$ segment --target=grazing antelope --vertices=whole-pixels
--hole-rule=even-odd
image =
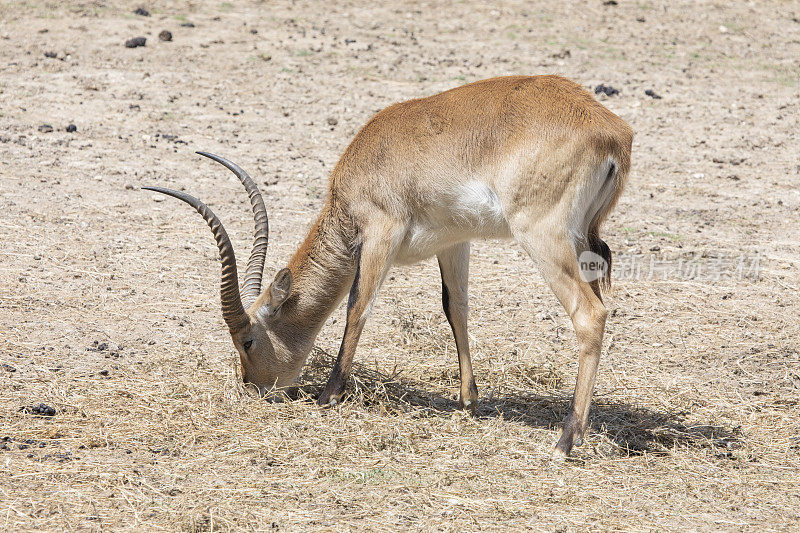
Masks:
[[[221,295],[223,315],[241,359],[244,380],[257,386],[262,393],[294,383],[324,322],[349,290],[344,336],[330,377],[318,401],[322,405],[334,405],[343,395],[359,337],[382,282],[392,264],[412,264],[436,254],[441,272],[443,308],[456,341],[460,373],[460,406],[474,411],[478,401],[467,336],[469,242],[481,238],[514,238],[531,257],[572,320],[579,344],[579,368],[573,403],[554,453],[567,456],[573,445],[580,445],[586,428],[607,313],[601,300],[601,286],[610,283],[610,250],[599,236],[599,227],[620,196],[628,174],[633,133],[630,127],[575,83],[558,76],[508,76],[480,81],[434,95],[390,106],[373,117],[353,139],[331,174],[327,201],[302,245],[262,294],[261,284],[268,239],[268,216],[258,188],[244,170],[219,156],[198,152],[226,166],[242,181],[249,195],[255,219],[255,240],[240,293],[233,247],[221,223],[206,205],[188,194],[156,187],[144,187],[185,201],[203,216],[215,236],[222,263]],[[588,251],[600,255],[607,266],[601,279],[583,280],[577,258]]]

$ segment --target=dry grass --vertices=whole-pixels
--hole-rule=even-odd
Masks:
[[[617,6],[510,2],[498,6],[458,3],[441,7],[374,2],[368,6],[273,3],[158,2],[149,18],[132,16],[133,2],[2,3],[0,19],[0,237],[0,423],[0,527],[7,531],[71,529],[114,530],[729,530],[788,531],[800,528],[800,406],[798,192],[798,43],[790,4],[621,3]],[[341,308],[323,329],[294,401],[269,404],[243,388],[218,308],[216,250],[207,230],[191,211],[134,189],[152,183],[186,189],[208,201],[225,222],[243,259],[251,229],[244,193],[228,174],[191,155],[191,148],[221,153],[257,175],[272,217],[268,275],[284,264],[323,200],[326,176],[348,140],[372,112],[388,104],[495,74],[559,72],[590,86],[609,82],[623,92],[603,101],[637,130],[631,183],[604,234],[613,251],[624,253],[764,254],[759,280],[683,281],[621,280],[607,302],[611,312],[588,441],[568,464],[554,465],[547,460],[568,405],[576,370],[574,335],[566,317],[521,251],[506,242],[473,245],[470,334],[482,405],[475,420],[456,410],[457,364],[450,332],[440,308],[435,261],[392,271],[360,343],[349,399],[336,409],[320,410],[311,400],[323,385],[342,332]],[[144,49],[126,50],[120,43],[138,34],[149,37]],[[51,418],[24,411],[42,402],[57,409]],[[154,38],[165,27],[176,35],[171,44]],[[654,101],[642,93],[650,87],[665,98]],[[53,123],[56,132],[38,133],[41,123]],[[73,135],[62,130],[71,121],[79,127]]]

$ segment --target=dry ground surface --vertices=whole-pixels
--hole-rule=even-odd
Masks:
[[[800,374],[798,302],[800,6],[795,2],[468,2],[55,2],[2,0],[0,9],[0,528],[6,530],[101,529],[174,530],[243,529],[268,530],[797,530],[800,526]],[[616,257],[698,258],[710,269],[716,259],[760,255],[758,279],[620,276],[607,302],[610,317],[587,443],[560,467],[548,462],[576,375],[576,342],[568,319],[526,256],[510,242],[474,243],[471,279],[471,334],[482,407],[475,419],[456,411],[457,367],[452,339],[441,309],[436,260],[392,271],[361,341],[349,400],[335,409],[320,410],[309,399],[275,405],[255,398],[240,384],[235,353],[219,313],[217,251],[207,227],[187,206],[137,189],[148,183],[183,189],[205,199],[225,222],[243,261],[249,250],[252,221],[241,185],[223,168],[193,154],[196,148],[222,154],[248,169],[262,188],[272,221],[267,277],[286,263],[324,200],[328,173],[351,137],[374,112],[397,101],[434,93],[472,80],[513,73],[561,73],[592,89],[602,82],[620,89],[620,95],[598,97],[637,131],[629,186],[603,232]],[[302,380],[309,397],[321,390],[344,327],[340,307],[322,331]],[[44,403],[56,409],[53,417],[20,409]],[[128,49],[125,40],[145,36],[146,47]],[[170,43],[156,37],[165,28],[174,34]]]

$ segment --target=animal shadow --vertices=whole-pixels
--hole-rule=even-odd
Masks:
[[[590,417],[591,431],[609,440],[621,455],[633,456],[645,454],[664,455],[676,447],[714,450],[718,456],[731,457],[731,450],[741,447],[743,439],[739,426],[734,428],[693,422],[688,411],[673,411],[661,412],[620,402],[594,398]],[[427,382],[408,377],[397,371],[389,373],[354,362],[346,399],[368,408],[378,407],[384,412],[411,413],[418,417],[428,416],[435,417],[450,416],[459,409],[452,387],[444,388],[438,383]],[[498,418],[536,428],[558,430],[569,409],[570,401],[567,391],[562,394],[535,394],[510,388],[500,390],[489,390],[479,400],[477,418]],[[322,350],[316,349],[300,380],[303,384],[296,395],[308,399],[315,398],[321,393],[334,360],[332,355]]]

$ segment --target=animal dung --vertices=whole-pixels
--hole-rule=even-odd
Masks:
[[[595,94],[599,94],[603,93],[607,96],[611,96],[619,94],[620,90],[609,85],[600,84],[594,90]]]
[[[56,414],[56,410],[52,407],[43,403],[36,405],[24,406],[20,408],[20,411],[29,414],[40,416],[52,417]]]
[[[125,47],[129,48],[144,47],[146,43],[146,37],[137,37],[127,40],[125,43]]]

